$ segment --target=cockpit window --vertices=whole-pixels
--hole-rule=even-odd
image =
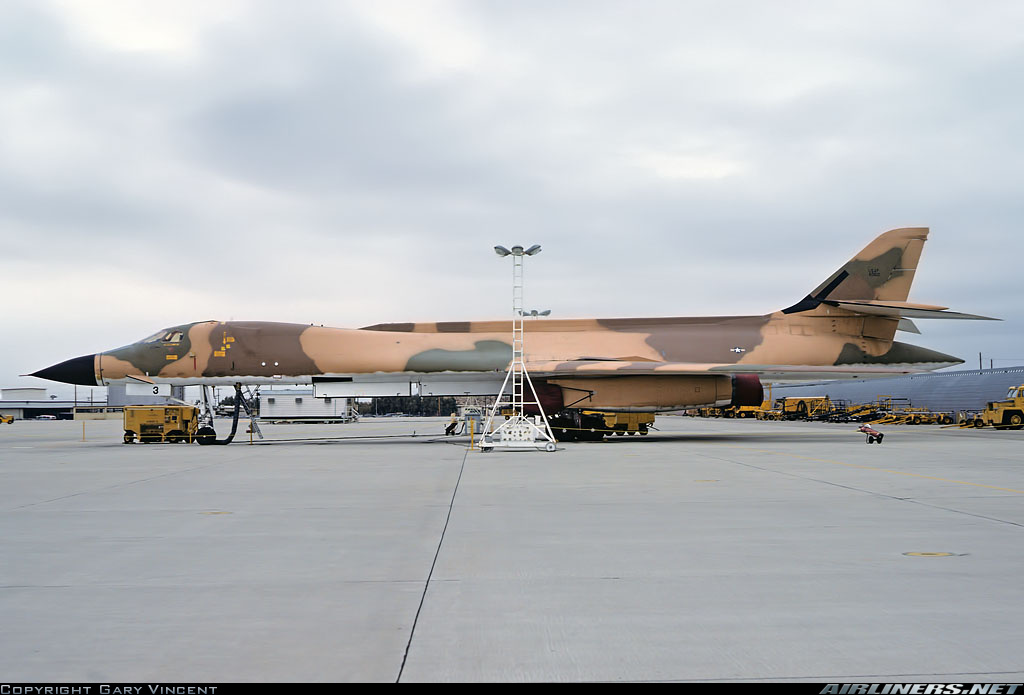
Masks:
[[[152,335],[140,342],[148,344],[157,342],[172,343],[180,343],[183,338],[183,331],[179,330],[164,330]]]

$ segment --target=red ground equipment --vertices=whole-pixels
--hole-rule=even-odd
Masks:
[[[863,425],[858,428],[858,431],[866,434],[866,443],[870,444],[873,443],[881,443],[883,439],[884,434],[874,429],[867,425]]]

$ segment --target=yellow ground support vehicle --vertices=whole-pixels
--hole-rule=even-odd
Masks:
[[[955,421],[951,413],[935,412],[922,408],[908,408],[901,413],[903,420],[902,424],[918,425],[921,424],[932,425],[937,424],[944,425],[951,424]]]
[[[979,417],[983,425],[977,425],[977,418],[974,426],[992,426],[1002,429],[1011,429],[1018,430],[1024,428],[1024,385],[1010,387],[1005,400],[988,402],[986,407]]]
[[[647,435],[649,426],[655,421],[655,413],[612,413],[593,411],[584,411],[584,414],[603,417],[606,429],[613,430],[615,435],[636,434]]]
[[[11,424],[13,423],[14,419],[14,417],[0,414],[0,423]]]
[[[828,395],[818,397],[788,397],[776,399],[773,410],[780,411],[782,419],[788,420],[795,419],[807,419],[824,416],[831,412],[832,406]]]
[[[198,409],[193,406],[125,406],[124,411],[124,443],[133,443],[136,439],[141,443],[169,442],[167,443],[193,442],[198,428]]]
[[[761,406],[730,406],[722,409],[722,416],[728,418],[759,418],[764,404]]]
[[[954,423],[955,419],[952,413],[946,412],[932,411],[926,408],[913,407],[910,400],[902,397],[886,396],[879,396],[876,404],[877,416],[868,421],[874,424],[919,425],[946,425]]]

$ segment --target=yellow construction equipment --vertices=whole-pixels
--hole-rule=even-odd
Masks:
[[[975,426],[990,426],[1002,429],[1009,429],[1018,430],[1024,428],[1024,385],[1010,387],[1005,400],[988,402],[985,409],[975,421]],[[979,418],[983,425],[977,424]]]
[[[12,424],[14,420],[14,416],[4,415],[0,414],[0,423]]]
[[[136,439],[141,443],[149,443],[166,442],[170,443],[193,442],[198,428],[198,409],[193,406],[125,406],[124,411],[124,443],[133,443]]]

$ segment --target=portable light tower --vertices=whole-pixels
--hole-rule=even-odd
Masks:
[[[525,366],[523,292],[523,268],[525,256],[533,256],[541,251],[540,245],[534,245],[526,249],[519,245],[513,246],[511,250],[499,245],[494,247],[495,253],[502,257],[511,256],[513,261],[513,307],[512,360],[500,391],[486,421],[481,442],[481,451],[488,452],[496,448],[507,449],[542,449],[549,451],[556,451],[555,439],[537,394]],[[509,418],[492,431],[494,416],[498,413],[507,392],[512,413]],[[540,415],[529,417],[524,413],[527,405],[536,405]],[[527,400],[527,386],[533,400]]]

